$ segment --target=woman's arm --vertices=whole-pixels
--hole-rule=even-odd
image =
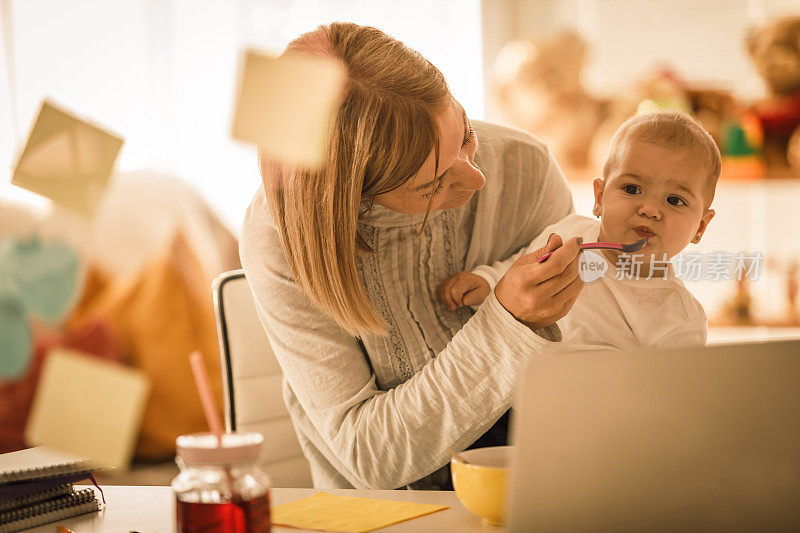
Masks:
[[[356,488],[397,488],[424,477],[447,463],[446,445],[462,449],[479,437],[511,405],[518,368],[524,358],[543,349],[548,343],[508,313],[491,294],[480,309],[439,355],[408,381],[388,391],[379,391],[368,360],[357,341],[348,335],[309,301],[291,277],[273,228],[255,229],[252,224],[242,235],[242,261],[253,292],[259,314],[286,379],[307,417],[307,421],[294,419],[295,423],[345,478]],[[272,250],[266,256],[251,250]],[[303,427],[305,423],[313,424],[313,431]]]

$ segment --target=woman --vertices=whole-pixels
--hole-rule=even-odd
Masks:
[[[566,314],[582,288],[577,272],[578,243],[553,236],[543,251],[520,258],[474,315],[470,310],[449,311],[436,299],[436,285],[456,272],[510,256],[550,224],[573,211],[571,198],[561,171],[544,146],[527,134],[488,124],[472,124],[452,97],[441,73],[423,57],[378,30],[347,23],[334,23],[303,35],[291,43],[285,52],[339,58],[349,71],[344,100],[336,114],[324,167],[307,171],[261,159],[264,184],[248,210],[239,250],[262,323],[284,374],[284,397],[317,488],[439,488],[449,484],[447,445],[462,450],[474,443],[510,408],[521,362],[560,338],[555,321]],[[538,255],[556,249],[548,262],[536,264]]]

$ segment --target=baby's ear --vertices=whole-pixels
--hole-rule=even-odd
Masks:
[[[699,243],[708,225],[711,220],[715,215],[715,211],[712,209],[708,209],[705,213],[701,219],[698,229],[692,243]]]
[[[595,203],[593,211],[598,210],[602,204],[602,200],[604,192],[604,187],[605,183],[603,178],[599,177],[595,177],[593,181],[593,186]],[[594,213],[597,215],[598,213]]]

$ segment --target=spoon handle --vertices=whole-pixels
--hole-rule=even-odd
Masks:
[[[618,243],[602,242],[595,242],[591,243],[585,243],[579,246],[581,250],[592,249],[600,249],[623,250],[622,245]],[[546,261],[550,257],[554,251],[546,254],[540,258],[537,262],[542,263]]]

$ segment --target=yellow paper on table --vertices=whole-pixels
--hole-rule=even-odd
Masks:
[[[315,495],[272,507],[271,512],[272,524],[325,531],[349,533],[364,533],[449,508],[449,506],[354,497],[340,496],[320,492]]]
[[[247,50],[244,55],[238,98],[235,107],[231,134],[235,139],[256,144],[267,157],[289,163],[305,166],[318,166],[324,159],[332,119],[342,95],[346,74],[343,66],[338,60],[296,54],[275,58]]]
[[[45,101],[33,126],[27,142],[15,166],[11,183],[44,196],[61,206],[88,216],[92,216],[100,201],[123,143],[123,139],[98,127],[91,125]]]
[[[58,348],[50,351],[45,360],[25,431],[25,438],[29,445],[48,445],[67,452],[87,457],[96,465],[109,468],[126,467],[130,459],[138,433],[149,387],[149,379],[140,371],[71,350]]]

